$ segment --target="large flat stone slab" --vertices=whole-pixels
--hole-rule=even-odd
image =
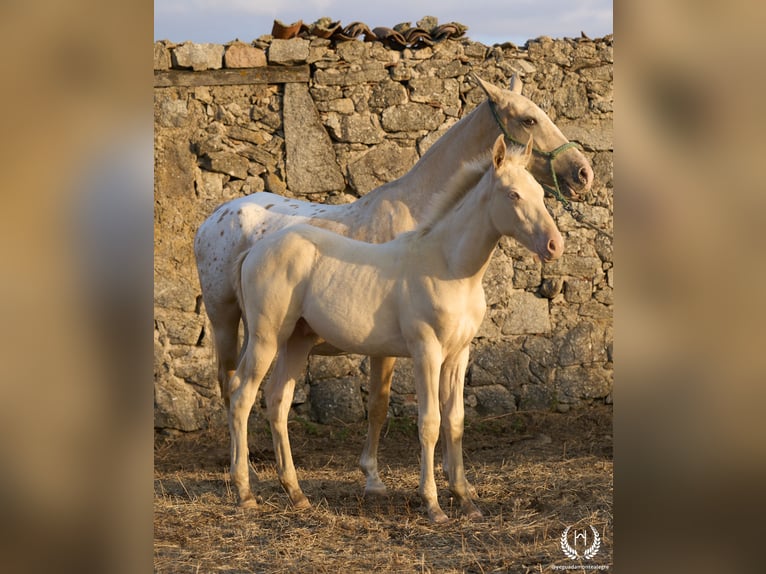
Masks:
[[[285,85],[283,110],[286,156],[286,175],[288,188],[294,193],[318,193],[343,190],[345,186],[344,178],[337,163],[331,140],[322,123],[306,84],[290,83]]]

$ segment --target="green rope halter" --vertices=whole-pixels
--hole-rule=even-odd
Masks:
[[[568,141],[549,152],[544,151],[533,147],[532,152],[544,157],[548,160],[554,186],[551,187],[545,184],[541,184],[544,190],[546,191],[562,204],[563,208],[577,221],[595,230],[612,239],[612,235],[584,219],[584,215],[573,207],[571,203],[561,192],[553,162],[558,155],[571,148],[576,148],[582,151],[583,147],[575,142]],[[498,126],[506,139],[510,142],[523,147],[526,145],[512,137],[507,131],[498,114],[494,100],[488,99],[489,107]]]

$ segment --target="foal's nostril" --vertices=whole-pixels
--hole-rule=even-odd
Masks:
[[[555,238],[550,238],[547,244],[548,260],[556,259],[562,255],[564,246],[563,244],[563,240]]]

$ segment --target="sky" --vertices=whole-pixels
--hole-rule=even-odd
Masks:
[[[309,25],[325,15],[345,26],[358,20],[373,28],[380,26],[391,27],[402,22],[414,24],[425,15],[436,16],[440,24],[456,21],[468,26],[467,37],[487,45],[509,41],[522,46],[527,40],[544,35],[555,38],[578,37],[584,31],[591,39],[613,33],[612,14],[612,0],[389,0],[383,1],[343,0],[154,0],[154,40],[189,41],[200,43],[226,43],[236,39],[248,42],[270,32],[275,18],[287,24],[301,20]]]

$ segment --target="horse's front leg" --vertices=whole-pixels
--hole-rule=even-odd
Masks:
[[[244,351],[238,367],[231,381],[232,391],[228,418],[231,438],[231,462],[230,475],[238,496],[239,506],[246,508],[257,507],[257,502],[250,489],[248,457],[247,430],[247,421],[261,383],[274,357],[277,347],[276,342],[261,337],[258,342],[252,341]]]
[[[385,495],[386,487],[380,478],[378,470],[378,450],[380,435],[387,416],[393,371],[396,359],[392,357],[370,357],[370,384],[368,402],[368,432],[360,460],[360,465],[366,477],[365,495]]]
[[[445,455],[448,462],[447,469],[450,489],[457,498],[461,508],[461,513],[472,520],[482,518],[482,514],[470,498],[475,495],[475,490],[465,477],[462,442],[464,426],[464,407],[463,396],[464,380],[469,354],[469,347],[465,346],[457,355],[446,360],[442,369],[439,393],[442,412],[441,426]]]
[[[412,353],[415,374],[418,405],[418,419],[419,437],[421,445],[421,472],[419,492],[424,502],[430,520],[435,523],[442,523],[448,521],[448,517],[439,506],[437,496],[437,489],[434,476],[434,456],[435,446],[439,436],[440,419],[439,404],[439,377],[442,359],[441,347],[436,341],[431,344],[422,346],[420,352]]]
[[[270,423],[275,453],[278,474],[280,482],[287,493],[293,506],[299,509],[310,507],[310,502],[300,488],[291,452],[288,431],[288,417],[293,397],[296,380],[303,374],[309,352],[316,341],[315,337],[295,333],[280,347],[276,365],[265,391],[268,418]]]

